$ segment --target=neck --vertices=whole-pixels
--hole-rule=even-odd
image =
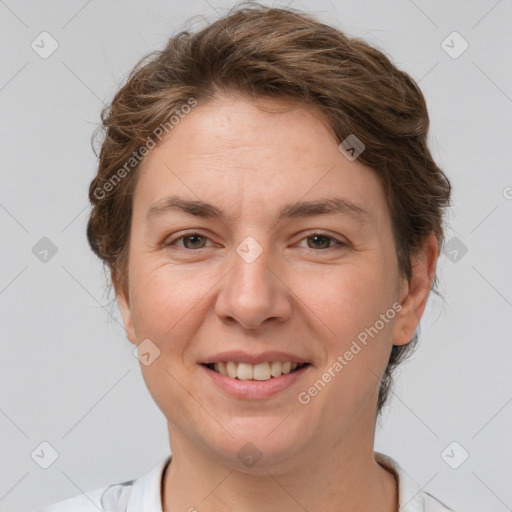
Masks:
[[[398,508],[398,485],[394,474],[376,462],[373,449],[374,428],[370,433],[370,439],[364,437],[353,438],[346,433],[331,441],[320,439],[318,443],[286,459],[262,464],[263,459],[247,471],[241,470],[226,457],[200,448],[175,429],[169,425],[172,450],[172,460],[165,473],[162,492],[163,512],[216,512],[226,510],[236,510],[240,512],[260,512],[264,510],[279,510],[283,512],[294,512],[298,510],[334,512],[350,512],[372,510],[383,512],[396,512]]]

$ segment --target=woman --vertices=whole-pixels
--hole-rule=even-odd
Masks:
[[[172,457],[166,456],[143,478],[98,489],[45,508],[43,512],[104,510],[157,512],[234,510],[428,512],[452,510],[422,489],[391,457],[373,451],[376,420],[388,398],[392,371],[417,343],[416,330],[435,282],[436,262],[444,239],[443,211],[450,201],[450,183],[426,147],[429,120],[423,95],[412,79],[379,51],[301,12],[253,5],[238,8],[196,33],[181,32],[160,52],[140,61],[102,116],[104,133],[97,174],[90,186],[91,213],[87,233],[92,250],[108,265],[129,342],[134,344],[148,389],[167,420]]]

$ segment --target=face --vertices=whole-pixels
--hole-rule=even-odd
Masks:
[[[435,248],[429,245],[432,258],[423,259],[425,271],[415,287],[400,278],[388,210],[381,183],[373,170],[342,155],[330,130],[314,110],[297,103],[258,99],[262,106],[282,109],[280,113],[263,111],[244,97],[223,97],[210,104],[196,106],[146,158],[134,193],[128,275],[129,290],[118,297],[128,338],[134,345],[144,342],[152,355],[140,366],[148,389],[167,419],[171,438],[183,439],[216,458],[240,465],[237,453],[248,441],[263,454],[262,464],[288,460],[295,455],[317,453],[320,446],[350,438],[354,441],[373,431],[378,388],[393,344],[405,344],[412,338],[430,288]],[[231,371],[257,371],[257,379],[230,378],[205,367],[207,361],[259,362],[257,367],[230,364]],[[287,361],[308,363],[290,374],[268,378],[268,369],[286,370]],[[180,208],[178,202],[168,202],[170,195],[185,201],[206,202],[212,207]],[[335,210],[311,204],[330,200],[339,207]]]

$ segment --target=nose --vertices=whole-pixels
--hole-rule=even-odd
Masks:
[[[290,318],[292,312],[291,293],[283,273],[279,271],[279,263],[275,255],[271,254],[271,250],[263,247],[261,253],[255,258],[242,250],[234,253],[233,262],[233,267],[221,282],[222,287],[217,297],[215,307],[216,315],[224,321],[235,321],[246,329],[257,330],[265,321],[283,322]]]

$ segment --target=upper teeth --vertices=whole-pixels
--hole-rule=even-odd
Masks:
[[[299,365],[301,366],[305,363],[279,362],[281,361],[265,362],[253,365],[248,363],[239,363],[231,361],[226,362],[218,362],[214,364],[215,371],[232,378],[237,378],[243,380],[255,379],[256,380],[267,380],[273,377],[277,377],[283,374],[287,374],[296,369]]]

